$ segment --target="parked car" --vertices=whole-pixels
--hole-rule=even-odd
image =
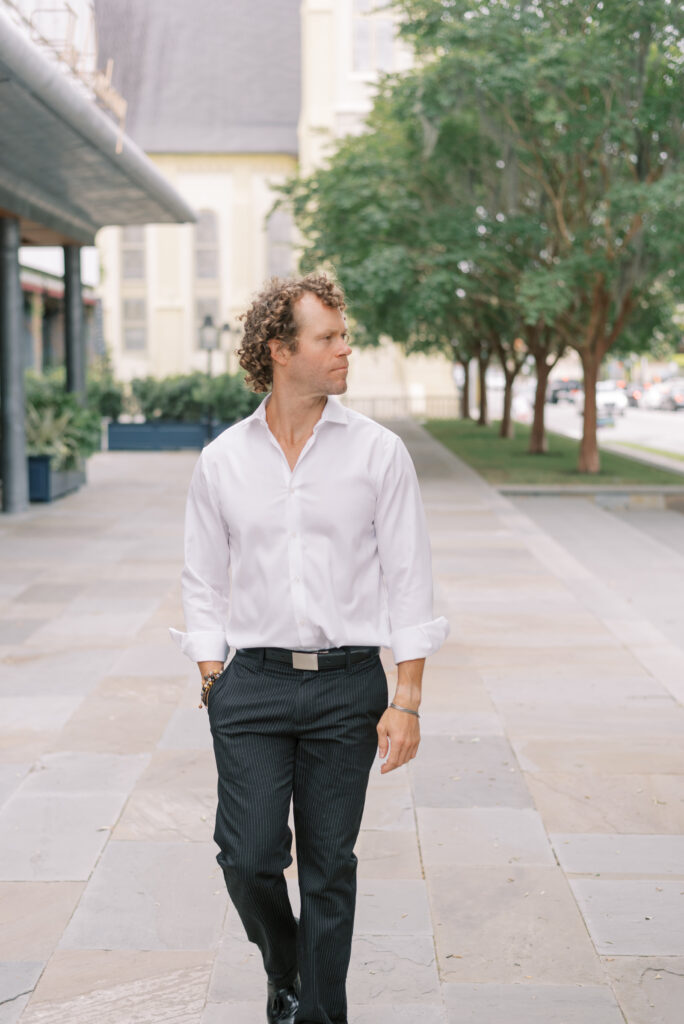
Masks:
[[[624,388],[618,387],[615,381],[608,380],[606,381],[598,381],[596,385],[596,404],[597,412],[601,418],[616,415],[624,415],[628,406],[628,399]],[[584,392],[582,391],[578,403],[580,414],[584,409]]]
[[[625,391],[628,401],[629,406],[638,407],[642,404],[645,392],[647,390],[643,385],[632,383],[626,386]]]
[[[582,389],[582,382],[578,380],[563,378],[550,381],[547,386],[546,401],[552,404],[556,404],[562,401],[575,402]]]
[[[642,400],[642,407],[653,410],[663,408],[663,403],[666,386],[666,382],[651,383],[651,385],[644,393]]]
[[[660,408],[676,411],[684,408],[684,378],[675,378],[663,382]]]

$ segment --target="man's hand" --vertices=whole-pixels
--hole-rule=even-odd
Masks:
[[[384,759],[387,755],[389,738],[390,757],[381,768],[381,773],[386,773],[402,765],[416,756],[420,740],[419,719],[414,715],[388,707],[378,723],[377,728],[379,740],[379,758]],[[424,658],[400,661],[397,666],[398,675],[397,686],[393,701],[402,707],[417,711],[421,701],[422,679],[425,662]]]
[[[388,707],[378,723],[377,728],[379,740],[379,757],[383,760],[387,755],[389,745],[391,751],[389,759],[380,768],[382,775],[402,765],[416,756],[420,740],[419,719],[413,715]]]

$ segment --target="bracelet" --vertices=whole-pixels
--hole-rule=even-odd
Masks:
[[[201,701],[197,708],[208,707],[208,694],[213,684],[225,670],[225,668],[213,671],[202,676]]]
[[[420,715],[418,711],[402,707],[398,705],[391,701],[389,707],[411,714],[420,719]]]

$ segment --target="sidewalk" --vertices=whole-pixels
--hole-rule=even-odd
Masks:
[[[349,986],[351,1024],[680,1024],[684,986],[684,651],[561,545],[411,421],[388,423],[405,438],[418,468],[432,535],[436,613],[449,617],[452,636],[426,666],[420,755],[409,765],[383,778],[373,769],[359,845],[358,905]],[[215,771],[206,714],[198,709],[197,674],[168,637],[168,624],[182,625],[179,584],[183,507],[195,453],[101,453],[91,460],[89,487],[77,494],[0,523],[0,732],[0,1024],[258,1024],[264,1019],[265,985],[257,950],[245,940],[214,858]],[[684,604],[684,574],[666,577],[672,600]],[[296,861],[288,871],[293,903],[297,910]],[[382,652],[392,688],[391,653]]]

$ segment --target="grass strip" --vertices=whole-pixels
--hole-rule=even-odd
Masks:
[[[620,446],[672,459],[678,461],[684,462],[684,454],[638,444],[637,443],[620,441],[615,443],[620,445]]]
[[[428,419],[424,425],[429,433],[468,464],[491,484],[574,485],[683,485],[682,476],[657,467],[653,467],[608,451],[600,452],[601,471],[597,474],[580,473],[577,469],[579,441],[562,435],[547,431],[548,452],[540,455],[529,455],[530,425],[515,423],[515,438],[503,439],[498,436],[499,422],[483,427],[473,421],[448,419]]]

